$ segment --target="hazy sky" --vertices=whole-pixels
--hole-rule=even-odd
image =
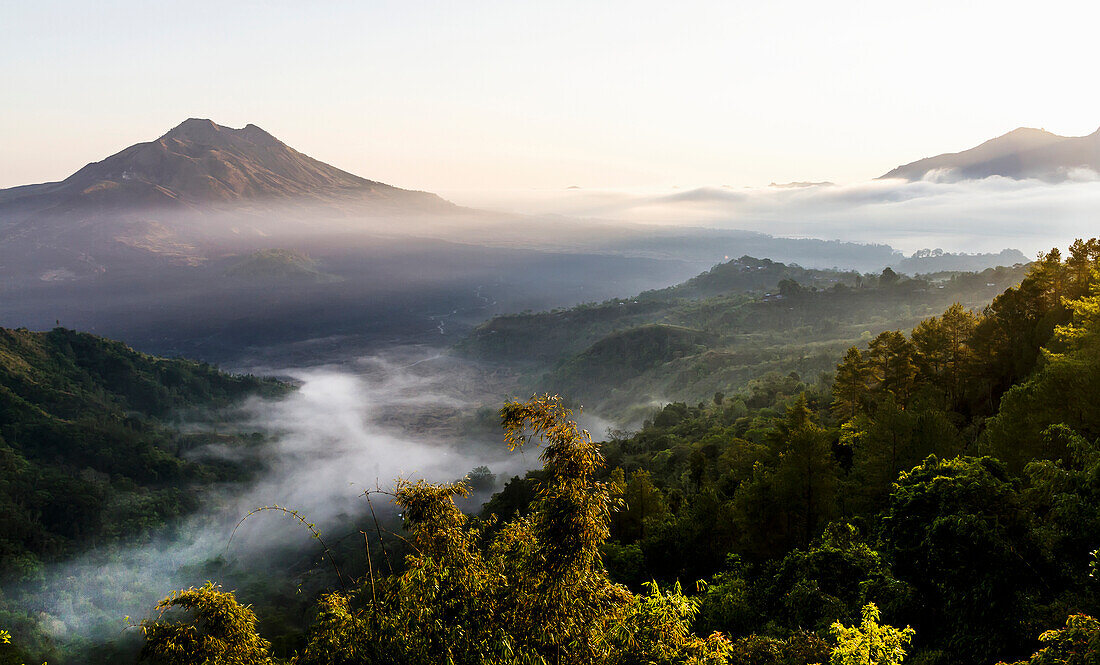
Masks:
[[[366,177],[428,190],[755,185],[796,180],[859,181],[920,157],[965,148],[1024,124],[1071,136],[1092,133],[1100,123],[1100,89],[1095,84],[1097,7],[1091,2],[636,2],[403,2],[5,2],[0,5],[0,187],[56,179],[135,142],[152,139],[191,115],[238,127],[252,121],[306,153]]]

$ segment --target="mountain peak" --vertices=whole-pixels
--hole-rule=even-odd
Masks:
[[[1046,131],[1045,129],[1021,126],[1003,135],[1004,136],[1040,135],[1051,135],[1051,133]]]
[[[1039,128],[1019,127],[1011,131],[964,151],[938,155],[900,166],[880,177],[919,180],[929,177],[962,180],[999,176],[1017,179],[1037,178],[1054,182],[1064,180],[1070,171],[1082,167],[1095,170],[1100,166],[1100,155],[1087,137],[1064,137]]]
[[[240,130],[230,130],[235,131],[248,140],[259,145],[282,145],[282,142],[272,135],[255,124],[250,123]]]
[[[167,132],[163,138],[169,138],[188,139],[193,140],[201,138],[208,138],[222,131],[224,128],[209,119],[195,118],[189,118]]]
[[[205,145],[213,145],[244,142],[262,147],[275,147],[285,145],[272,135],[255,124],[249,123],[240,129],[236,129],[218,124],[209,119],[195,118],[189,118],[167,132],[161,139],[171,139]]]
[[[445,210],[451,205],[431,194],[404,190],[356,176],[294,150],[263,129],[251,123],[239,129],[223,126],[205,118],[188,118],[154,141],[135,144],[101,161],[89,164],[50,189],[52,198],[41,199],[41,208],[57,206],[65,210],[148,209],[159,206],[177,207],[266,200],[295,201],[329,205],[418,210]],[[0,204],[5,193],[0,189]]]

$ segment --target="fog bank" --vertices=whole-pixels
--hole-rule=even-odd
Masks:
[[[334,366],[282,370],[277,373],[300,382],[299,388],[281,400],[253,399],[240,406],[240,431],[261,431],[272,441],[265,450],[266,470],[258,480],[246,486],[210,490],[197,514],[135,546],[102,548],[47,570],[43,583],[21,590],[28,595],[21,605],[36,616],[49,633],[60,642],[117,639],[126,615],[140,620],[168,591],[204,583],[200,566],[212,560],[238,561],[259,571],[273,564],[266,554],[297,548],[316,557],[321,549],[301,525],[276,512],[264,512],[249,518],[229,541],[235,525],[252,509],[275,504],[299,511],[331,541],[349,528],[350,520],[368,508],[361,495],[365,489],[392,488],[396,477],[437,481],[456,480],[478,465],[488,464],[501,481],[533,464],[538,456],[509,454],[500,439],[465,435],[455,425],[458,416],[474,412],[486,385],[479,381],[478,368],[421,352],[417,355],[369,356]],[[195,452],[208,458],[238,456],[240,451],[229,448],[207,448]],[[374,498],[375,509],[390,511],[386,497]]]
[[[840,185],[828,183],[795,183],[757,187],[724,186],[660,190],[607,190],[580,188],[499,192],[446,192],[447,197],[462,204],[532,214],[552,214],[656,224],[705,225],[720,228],[749,230],[789,237],[802,237],[888,244],[907,253],[924,248],[940,248],[956,252],[995,252],[1010,246],[1031,255],[1054,246],[1065,246],[1075,238],[1096,235],[1096,213],[1100,208],[1100,175],[1079,169],[1068,182],[1053,184],[1037,180],[1016,180],[1000,177],[955,182],[949,173],[937,173],[922,181],[877,180]]]

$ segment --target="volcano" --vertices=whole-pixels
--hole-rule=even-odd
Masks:
[[[392,232],[410,219],[451,215],[464,210],[432,193],[403,189],[355,175],[300,153],[253,123],[236,130],[206,119],[190,118],[155,140],[133,145],[98,162],[92,162],[63,180],[0,190],[0,275],[16,282],[26,279],[61,280],[109,271],[123,264],[158,260],[197,265],[231,241],[237,249],[264,248],[261,239],[277,234],[307,236],[336,228],[345,233],[363,229],[356,220],[371,219],[376,232],[382,219]]]

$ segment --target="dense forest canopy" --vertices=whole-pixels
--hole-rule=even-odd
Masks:
[[[799,665],[814,663],[1091,663],[1100,652],[1100,553],[1100,308],[1100,241],[1090,240],[1041,256],[1017,281],[981,309],[957,301],[903,329],[882,330],[834,355],[835,371],[824,377],[767,372],[697,402],[673,402],[655,410],[635,432],[613,432],[600,443],[578,428],[562,397],[545,396],[506,403],[500,414],[507,444],[517,449],[542,443],[541,468],[513,478],[474,516],[454,504],[489,472],[452,484],[401,480],[390,498],[402,513],[403,525],[363,527],[358,549],[329,550],[358,580],[319,595],[307,627],[271,623],[213,583],[172,593],[138,628],[145,639],[144,658],[153,663],[704,663]],[[608,352],[629,352],[656,328],[672,348],[711,344],[715,331],[665,321],[609,331]],[[927,286],[884,273],[871,291],[910,299]],[[788,283],[783,299],[839,297],[843,289],[808,289]]]

